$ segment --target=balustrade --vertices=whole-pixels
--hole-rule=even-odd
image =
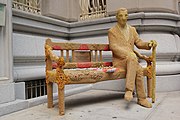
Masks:
[[[106,0],[79,0],[79,4],[81,9],[80,20],[84,20],[91,19],[101,18],[107,16],[107,9]]]
[[[12,7],[13,8],[24,11],[36,14],[41,14],[40,10],[40,6],[41,0],[13,0]]]

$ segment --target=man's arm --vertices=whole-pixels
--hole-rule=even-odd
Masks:
[[[134,39],[135,41],[134,42],[137,48],[142,49],[150,50],[151,48],[151,46],[149,46],[149,42],[144,42],[140,39],[138,34],[135,28],[133,28]]]

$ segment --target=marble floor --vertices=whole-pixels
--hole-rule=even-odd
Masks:
[[[47,109],[47,104],[43,104],[23,110],[13,113],[6,115],[0,117],[0,120],[180,120],[180,91],[171,92],[163,93],[157,93],[157,98],[156,103],[153,104],[153,108],[147,109],[149,108],[144,108],[136,104],[136,98],[133,99],[130,103],[126,102],[123,98],[124,94],[116,91],[95,90],[92,90],[85,92],[66,97],[65,99],[66,103],[65,115],[63,116],[59,116],[58,107],[57,101],[54,101],[55,107],[51,109]],[[151,101],[150,99],[147,100]]]

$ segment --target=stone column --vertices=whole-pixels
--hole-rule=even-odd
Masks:
[[[0,15],[1,13],[0,20],[1,18],[0,22],[3,19],[5,21],[4,23],[0,25],[0,105],[3,103],[9,102],[15,100],[14,83],[13,84],[12,69],[12,49],[12,22],[11,20],[12,16],[11,3],[12,5],[11,0],[0,0]],[[3,15],[3,10],[5,13],[4,17]]]
[[[79,15],[80,15],[80,11],[79,0],[42,0],[41,7],[41,11],[42,15],[51,17],[62,20],[71,22],[74,21],[78,21]]]

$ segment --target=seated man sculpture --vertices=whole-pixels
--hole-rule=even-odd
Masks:
[[[134,52],[134,44],[137,48],[142,49],[150,50],[152,46],[153,47],[157,45],[156,41],[152,40],[149,42],[144,42],[139,38],[135,28],[127,24],[128,14],[128,12],[126,8],[120,8],[117,12],[116,14],[117,24],[108,31],[109,45],[113,53],[113,66],[116,67],[121,68],[126,70],[126,77],[125,90],[125,94],[124,96],[125,100],[130,101],[132,100],[133,96],[132,94],[135,86],[136,86],[136,89],[138,101],[137,103],[144,107],[151,108],[152,106],[150,102],[146,99],[146,96],[144,86],[143,70],[142,66],[138,63],[138,59],[135,53]]]

